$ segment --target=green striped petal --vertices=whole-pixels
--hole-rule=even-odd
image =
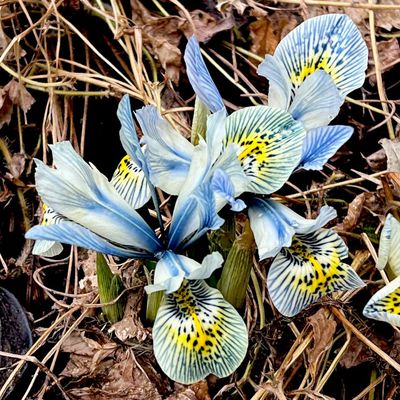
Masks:
[[[203,281],[185,281],[177,292],[165,296],[164,301],[159,310],[153,328],[154,352],[159,365],[166,374],[175,381],[186,384],[193,383],[205,378],[208,374],[213,374],[219,377],[226,377],[235,371],[244,359],[248,344],[248,336],[246,327],[242,319],[235,309],[224,299],[219,291],[210,287]]]
[[[53,257],[58,255],[62,252],[63,246],[59,242],[47,240],[36,240],[33,247],[32,254],[47,257]],[[43,204],[43,218],[41,224],[42,226],[46,226],[60,223],[69,220],[60,214],[56,212],[45,204]]]
[[[342,262],[342,259],[347,257],[347,249],[341,238],[332,230],[319,229],[309,234],[294,236],[291,248],[284,248],[277,256],[271,266],[268,274],[267,283],[272,302],[281,314],[291,317],[297,314],[311,304],[316,302],[322,297],[335,291],[343,291],[363,287],[364,283],[350,266]]]
[[[392,281],[377,292],[368,302],[363,311],[364,316],[377,320],[387,322],[396,326],[400,326],[400,277],[398,277]]]
[[[223,143],[225,148],[232,142],[239,146],[237,154],[245,174],[249,179],[248,191],[261,194],[270,194],[277,190],[284,184],[300,161],[305,131],[301,123],[295,121],[290,114],[282,110],[266,106],[257,106],[246,108],[235,112],[226,118],[226,128]]]
[[[129,155],[125,155],[120,162],[115,171],[111,180],[111,184],[115,187],[120,196],[126,200],[130,204],[132,208],[137,209],[141,207],[149,201],[151,194],[145,175],[142,169],[131,159]]]

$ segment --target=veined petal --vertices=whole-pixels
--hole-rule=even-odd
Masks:
[[[371,298],[366,305],[363,311],[363,315],[369,318],[386,322],[396,326],[400,326],[400,275],[398,277],[386,285],[376,293]]]
[[[112,185],[94,166],[89,166],[73,149],[69,142],[61,142],[52,146],[53,156],[57,169],[52,169],[44,165],[41,161],[37,160],[36,179],[37,189],[44,202],[56,211],[71,220],[89,229],[93,232],[118,245],[134,247],[156,254],[161,248],[161,244],[153,231],[136,211],[131,208],[126,201],[121,198]]]
[[[270,55],[267,55],[263,61],[259,66],[257,70],[258,74],[265,77],[269,80],[268,105],[286,111],[289,109],[292,87],[290,79],[285,70],[285,67],[278,58]]]
[[[365,72],[368,62],[368,52],[366,44],[356,26],[349,17],[343,14],[330,14],[312,18],[304,22],[286,36],[278,45],[274,54],[283,64],[294,88],[298,87],[309,75],[319,69],[324,70],[332,77],[339,91],[343,97],[352,91],[362,86],[365,79]]]
[[[295,92],[292,104],[290,105],[289,110],[294,119],[301,122],[307,131],[313,128],[317,128],[328,124],[338,115],[340,107],[343,103],[344,99],[340,94],[331,76],[322,70],[317,70],[306,78]]]
[[[217,204],[218,202],[218,197],[220,197],[222,202],[227,202],[231,205],[231,210],[238,212],[242,211],[246,206],[246,205],[241,199],[235,200],[235,192],[233,184],[231,180],[227,174],[221,169],[217,169],[214,173],[212,178],[211,185],[212,189],[217,197]]]
[[[266,106],[254,106],[237,111],[226,118],[226,135],[223,143],[225,147],[232,143],[239,145],[238,156],[245,174],[250,181],[248,190],[255,193],[269,194],[279,189],[286,181],[300,160],[302,143],[305,135],[305,131],[301,124],[293,119],[289,113],[281,110]]]
[[[63,251],[63,246],[58,242],[51,240],[36,240],[32,250],[32,254],[47,257],[53,257],[58,255]],[[43,204],[43,218],[41,224],[42,226],[46,226],[60,223],[67,220],[63,216],[47,206],[48,205]]]
[[[184,279],[206,279],[210,277],[214,270],[221,267],[223,262],[223,258],[218,252],[214,252],[210,255],[206,256],[201,264],[185,256],[176,254],[171,251],[165,251],[156,266],[154,277],[154,284],[146,286],[145,289],[148,294],[161,290],[165,290],[167,294],[174,292],[179,289]]]
[[[147,106],[135,112],[137,118],[144,134],[143,141],[146,145],[146,156],[148,157],[150,168],[150,178],[154,185],[160,188],[167,193],[175,195],[179,194],[181,188],[187,177],[193,152],[194,146],[170,125],[160,114],[155,106]]]
[[[202,57],[198,41],[194,35],[188,40],[188,41],[185,51],[184,57],[186,65],[187,73],[190,82],[196,94],[210,110],[213,113],[225,107],[221,96],[211,77]]]
[[[137,134],[135,129],[129,97],[128,95],[124,95],[120,102],[118,107],[117,114],[121,124],[120,139],[124,149],[137,166],[142,170],[147,178],[149,177],[149,172],[147,163],[138,140]]]
[[[217,229],[223,224],[223,220],[217,215],[216,203],[210,182],[210,174],[211,166],[209,160],[209,155],[207,145],[201,140],[199,144],[195,149],[188,176],[177,199],[172,218],[168,239],[168,248],[175,250],[178,248],[183,249],[203,235],[209,230],[213,230]]]
[[[210,155],[210,163],[214,164],[221,155],[223,148],[223,141],[226,136],[226,124],[227,114],[225,109],[222,109],[207,117],[207,124],[206,137],[208,148]]]
[[[350,266],[341,261],[347,256],[347,249],[341,238],[332,230],[320,229],[307,235],[299,235],[295,236],[291,247],[282,249],[273,262],[268,273],[267,285],[272,302],[281,314],[291,317],[297,314],[311,304],[316,302],[322,297],[335,291],[343,291],[363,287],[364,283]]]
[[[204,281],[185,281],[179,291],[165,297],[164,301],[159,310],[153,328],[154,354],[162,370],[173,380],[185,384],[190,384],[200,380],[211,374],[221,377],[226,377],[235,371],[240,365],[246,355],[248,343],[248,336],[246,327],[242,319],[235,309],[225,300],[217,289],[210,288]]]
[[[333,126],[326,126],[314,129],[307,132],[303,146],[302,155],[299,167],[308,170],[318,170],[322,169],[324,165],[351,136],[354,128],[347,126],[336,125],[338,126],[331,125]]]
[[[378,257],[377,268],[381,270],[385,268],[388,263],[392,274],[396,277],[400,276],[400,223],[394,218],[392,214],[388,214],[383,228],[381,233],[378,253]]]
[[[292,242],[292,238],[295,233],[306,234],[313,232],[323,226],[337,215],[335,209],[329,206],[322,206],[319,216],[315,219],[306,219],[302,217],[289,208],[278,202],[273,200],[266,200],[258,198],[254,198],[249,207],[248,212],[250,223],[257,245],[260,260],[270,257],[274,257],[283,247],[289,247]]]
[[[66,221],[58,224],[45,226],[35,226],[28,231],[24,236],[28,239],[51,241],[55,241],[67,244],[73,245],[92,250],[102,253],[116,256],[134,258],[154,258],[153,254],[140,249],[120,246],[114,244],[95,234],[88,229],[70,221]]]
[[[151,196],[151,192],[144,173],[142,169],[131,159],[129,155],[125,155],[120,162],[111,180],[111,184],[113,185],[120,196],[134,209],[138,209],[148,202]]]

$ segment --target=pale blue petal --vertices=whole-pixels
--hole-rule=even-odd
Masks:
[[[280,60],[286,71],[286,74],[290,79],[294,88],[298,87],[310,74],[317,70],[325,70],[333,79],[342,97],[362,86],[365,79],[365,73],[368,63],[368,50],[360,32],[350,18],[343,14],[328,14],[309,19],[288,34],[278,45],[273,56]],[[325,97],[325,93],[321,91],[321,98]]]
[[[327,125],[333,119],[338,115],[340,107],[343,104],[344,98],[339,92],[332,78],[325,71],[319,70],[313,73],[304,80],[295,92],[294,98],[289,110],[295,120],[300,121],[307,131],[311,129]]]
[[[383,228],[381,233],[379,245],[377,268],[381,270],[384,269],[387,264],[389,264],[389,268],[390,275],[400,276],[400,222],[395,219],[392,214],[388,214]]]
[[[223,221],[217,214],[216,204],[213,192],[211,188],[211,183],[209,155],[207,146],[202,139],[195,149],[191,165],[187,179],[177,199],[173,214],[168,238],[169,248],[175,251],[178,247],[183,249],[203,235],[209,230],[213,230],[217,229],[222,225]]]
[[[67,218],[89,229],[93,232],[117,244],[146,250],[153,253],[158,252],[161,246],[160,242],[155,235],[153,231],[136,211],[129,207],[128,203],[120,197],[110,182],[93,166],[89,166],[73,149],[69,142],[61,142],[52,146],[53,156],[57,169],[52,169],[44,165],[41,161],[37,160],[36,179],[37,189],[44,202],[50,207]]]
[[[227,114],[225,109],[222,109],[217,112],[208,116],[207,121],[207,126],[206,137],[208,148],[210,155],[210,163],[214,164],[216,160],[220,157],[223,150],[223,141],[226,135],[225,124],[226,124]]]
[[[188,40],[188,41],[185,51],[184,57],[186,65],[187,73],[190,82],[196,94],[210,110],[213,113],[224,108],[224,104],[221,96],[211,77],[202,57],[199,45],[194,35]]]
[[[30,229],[24,236],[28,239],[51,241],[56,241],[67,244],[73,245],[92,250],[102,253],[117,256],[132,258],[152,258],[155,256],[141,249],[119,246],[111,243],[87,229],[73,222],[67,222],[69,221],[58,224],[45,226],[36,226]]]
[[[234,186],[229,176],[221,169],[217,169],[214,173],[211,182],[211,186],[214,193],[216,195],[223,198],[227,202],[230,204],[232,211],[239,212],[243,210],[246,206],[244,202],[241,199],[235,200],[235,191]]]
[[[265,77],[269,80],[268,105],[282,110],[287,111],[289,107],[291,99],[291,93],[292,89],[290,79],[285,70],[284,66],[279,59],[268,54],[259,66],[257,70],[258,74]]]
[[[336,217],[336,212],[331,206],[323,206],[317,219],[306,219],[302,217],[289,208],[278,202],[273,200],[265,200],[254,197],[249,208],[249,214],[250,224],[257,244],[260,260],[270,257],[274,257],[280,251],[282,247],[290,247],[294,233],[303,234],[307,234],[315,231],[323,226],[332,219]]]
[[[130,157],[144,173],[147,178],[149,177],[149,173],[148,166],[140,145],[138,139],[134,124],[130,102],[129,95],[124,95],[119,104],[117,112],[117,115],[121,123],[120,138],[123,148]]]
[[[351,136],[353,132],[353,128],[352,127],[337,125],[338,126],[333,125],[310,130],[307,134],[303,145],[301,161],[298,167],[307,170],[321,170],[324,165]]]
[[[143,141],[146,145],[146,156],[148,159],[150,167],[150,177],[153,184],[169,194],[178,195],[189,171],[194,146],[170,125],[160,114],[155,106],[147,106],[135,112],[137,118],[143,132]]]
[[[217,251],[205,257],[201,264],[188,257],[182,255],[178,255],[171,251],[165,251],[156,266],[154,277],[154,284],[146,286],[145,290],[148,294],[156,291],[165,290],[167,294],[174,292],[181,286],[183,279],[205,279],[210,277],[214,270],[221,267],[223,262],[223,258]]]

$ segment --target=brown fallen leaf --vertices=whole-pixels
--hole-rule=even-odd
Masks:
[[[197,38],[199,42],[205,42],[212,38],[216,33],[226,30],[231,29],[234,25],[235,22],[232,14],[227,15],[225,18],[218,20],[213,16],[201,10],[195,10],[190,12],[191,17],[194,24],[195,29],[194,33],[190,26],[190,25],[185,26],[185,34],[188,38],[193,32]]]
[[[369,166],[372,170],[372,171],[376,172],[384,170],[386,167],[386,154],[384,150],[380,149],[380,150],[376,151],[368,156],[366,157],[363,156]]]
[[[16,153],[12,155],[11,163],[9,163],[8,168],[10,173],[13,180],[15,179],[19,179],[23,172],[25,168],[25,155],[21,153]]]
[[[311,324],[313,331],[314,344],[313,347],[307,350],[307,357],[309,365],[309,369],[312,377],[314,380],[316,378],[319,367],[320,362],[324,353],[331,347],[334,333],[335,333],[337,323],[335,321],[327,318],[326,313],[324,309],[319,309],[315,314],[308,318],[308,322]]]
[[[387,170],[391,172],[400,172],[400,142],[384,138],[379,141],[385,152],[387,157]]]
[[[189,386],[182,385],[176,382],[174,386],[175,390],[175,393],[167,398],[167,400],[211,400],[208,390],[208,385],[206,379],[196,383]]]
[[[283,37],[297,26],[298,22],[291,14],[280,12],[276,12],[263,18],[260,18],[253,22],[249,25],[250,33],[252,40],[251,51],[263,57],[267,54],[273,54],[276,47]]]
[[[366,193],[363,192],[355,197],[349,205],[348,209],[347,214],[342,223],[337,224],[337,229],[341,231],[351,232],[358,225],[363,208],[366,198]]]

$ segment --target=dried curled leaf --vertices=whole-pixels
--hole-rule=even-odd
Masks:
[[[400,142],[384,138],[379,141],[385,152],[387,157],[387,170],[393,172],[400,172]]]

